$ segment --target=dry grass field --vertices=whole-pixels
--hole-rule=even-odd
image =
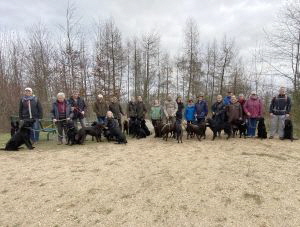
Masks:
[[[85,146],[59,146],[53,141],[42,141],[34,151],[22,150],[18,152],[0,152],[1,181],[0,198],[0,226],[138,226],[215,226],[267,227],[276,226],[285,227],[300,226],[300,141],[259,140],[255,139],[217,139],[213,142],[210,134],[206,140],[200,142],[196,140],[184,140],[182,145],[172,139],[166,142],[161,139],[148,138],[140,140],[130,139],[128,145],[118,145],[108,142],[95,143],[89,140]]]

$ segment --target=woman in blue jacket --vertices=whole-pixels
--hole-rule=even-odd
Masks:
[[[188,104],[186,105],[185,112],[185,118],[188,123],[193,123],[195,120],[195,106],[193,102],[193,99],[190,98],[188,101]]]

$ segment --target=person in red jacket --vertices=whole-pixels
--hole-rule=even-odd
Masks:
[[[257,95],[255,91],[252,91],[250,97],[245,103],[244,106],[244,111],[246,114],[248,119],[247,130],[247,135],[250,137],[254,137],[255,135],[256,127],[257,123],[257,119],[261,118],[263,114],[263,104],[262,102]]]

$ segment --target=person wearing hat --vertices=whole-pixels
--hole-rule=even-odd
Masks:
[[[248,120],[247,123],[247,133],[248,137],[252,137],[251,138],[255,136],[256,127],[257,123],[257,119],[261,118],[263,114],[263,104],[262,102],[257,95],[255,91],[252,91],[250,96],[248,100],[245,103],[243,107],[243,108]]]
[[[196,104],[195,105],[195,113],[197,120],[197,122],[198,124],[204,122],[206,117],[208,113],[208,105],[206,101],[204,99],[204,94],[202,93],[198,95],[198,100]]]
[[[227,95],[224,99],[223,102],[225,106],[227,106],[231,104],[232,103],[231,98],[233,94],[230,90],[229,92],[228,90]]]
[[[291,110],[292,102],[291,104],[291,99],[290,97],[286,95],[286,92],[285,87],[280,87],[279,94],[272,99],[269,110],[270,116],[271,118],[270,139],[273,139],[275,134],[278,128],[278,132],[280,139],[283,139],[284,135],[284,122],[286,118],[289,118],[289,115]]]
[[[212,112],[212,119],[213,119],[219,124],[223,123],[225,120],[225,106],[222,100],[223,99],[222,95],[218,95],[217,98],[216,102],[213,104],[211,108]]]
[[[186,106],[184,114],[185,118],[188,124],[189,123],[193,123],[195,120],[195,104],[193,103],[193,99],[191,98],[188,99],[188,104]]]
[[[33,95],[32,89],[28,87],[29,88],[25,88],[25,92],[24,96],[21,98],[19,105],[19,117],[20,121],[29,120],[31,119],[34,120],[33,128],[32,129],[34,130],[31,130],[30,137],[33,143],[37,142],[39,140],[39,136],[40,122],[43,116],[43,110],[41,105],[40,102],[37,97]]]
[[[93,110],[95,113],[97,117],[98,122],[102,124],[105,122],[106,115],[108,110],[109,110],[109,106],[108,105],[105,101],[102,94],[99,94],[96,99],[93,106]]]

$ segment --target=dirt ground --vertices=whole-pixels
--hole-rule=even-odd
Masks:
[[[23,150],[18,152],[0,152],[1,181],[0,198],[0,226],[135,226],[139,227],[148,226],[222,226],[261,227],[278,226],[283,227],[300,226],[300,142],[250,139],[217,139],[213,142],[210,135],[205,141],[185,140],[179,145],[173,139],[167,142],[151,137],[140,140],[130,139],[128,145],[120,145],[104,142],[98,144],[90,141],[85,146],[58,146],[54,141],[41,143],[34,151]]]

